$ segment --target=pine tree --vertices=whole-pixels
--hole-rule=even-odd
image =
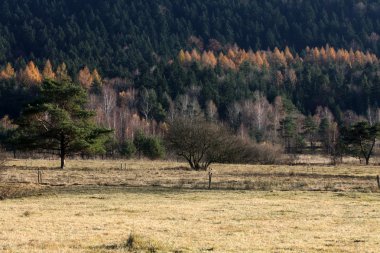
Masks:
[[[43,83],[41,88],[39,97],[32,103],[24,108],[22,115],[17,122],[19,126],[18,131],[19,137],[17,142],[19,148],[25,149],[58,152],[61,160],[61,168],[65,168],[65,158],[69,155],[73,155],[83,153],[105,153],[104,144],[106,137],[110,130],[96,127],[92,120],[94,113],[85,109],[87,101],[87,94],[79,85],[69,82],[57,82],[52,80],[48,80]]]
[[[315,144],[317,135],[317,131],[318,129],[317,124],[316,124],[311,116],[308,116],[304,121],[303,130],[303,134],[305,137],[310,143],[310,147],[313,151],[315,148]]]

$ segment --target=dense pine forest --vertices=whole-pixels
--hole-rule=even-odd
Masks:
[[[283,49],[287,46],[293,50],[299,52],[308,46],[312,47],[330,45],[339,48],[368,50],[374,53],[379,54],[380,4],[378,0],[365,1],[351,0],[324,0],[320,1],[304,0],[233,1],[229,0],[216,1],[186,0],[173,1],[163,0],[116,0],[112,1],[94,0],[71,0],[65,1],[33,0],[3,0],[0,5],[0,62],[9,61],[21,66],[28,60],[34,60],[39,64],[48,59],[58,62],[66,62],[70,70],[75,71],[84,64],[99,68],[103,74],[109,77],[126,76],[133,70],[154,65],[160,59],[165,60],[176,55],[179,50],[193,43],[202,48],[209,47],[214,39],[224,45],[235,43],[245,49],[259,50],[277,47]],[[190,36],[197,39],[189,41]]]
[[[333,153],[342,128],[363,120],[373,124],[380,121],[380,1],[334,0],[313,1],[309,0],[196,1],[138,0],[93,1],[85,0],[51,1],[47,0],[27,1],[3,0],[0,5],[0,111],[2,134],[15,127],[13,120],[19,117],[23,107],[39,94],[39,88],[44,80],[71,80],[82,85],[89,97],[88,108],[95,111],[97,124],[114,130],[114,141],[109,146],[109,152],[120,151],[127,140],[132,140],[140,130],[148,135],[161,136],[167,129],[166,123],[178,116],[200,117],[227,125],[234,133],[258,143],[282,144],[289,151],[301,152],[306,148],[315,150],[316,146],[328,153]]]

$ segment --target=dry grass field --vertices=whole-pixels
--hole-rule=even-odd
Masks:
[[[212,190],[207,190],[207,173],[187,170],[182,163],[139,161],[68,161],[65,171],[54,168],[58,161],[26,160],[13,160],[6,163],[5,167],[0,169],[0,193],[5,199],[0,202],[0,252],[378,252],[380,245],[380,195],[375,177],[380,173],[380,167],[347,165],[337,166],[260,166],[238,165],[214,165]],[[37,184],[37,169],[42,172],[42,184]]]

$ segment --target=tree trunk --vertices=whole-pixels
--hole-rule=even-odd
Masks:
[[[60,168],[63,169],[64,169],[65,165],[65,161],[66,151],[65,142],[64,144],[65,140],[64,134],[61,134],[60,147],[60,154],[61,164]]]
[[[366,157],[365,159],[366,161],[366,165],[370,165],[369,164],[370,157]]]

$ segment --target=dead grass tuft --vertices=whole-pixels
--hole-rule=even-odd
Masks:
[[[164,247],[158,243],[154,241],[145,238],[139,235],[133,234],[135,233],[130,233],[130,234],[127,239],[123,242],[119,244],[110,244],[104,245],[97,247],[92,248],[92,249],[97,250],[105,250],[108,252],[142,252],[152,253],[161,252],[167,252],[165,251],[164,251]]]
[[[21,183],[0,183],[0,200],[3,200],[13,198],[18,198],[30,196],[37,194],[43,187],[34,184],[28,183],[27,184]]]

